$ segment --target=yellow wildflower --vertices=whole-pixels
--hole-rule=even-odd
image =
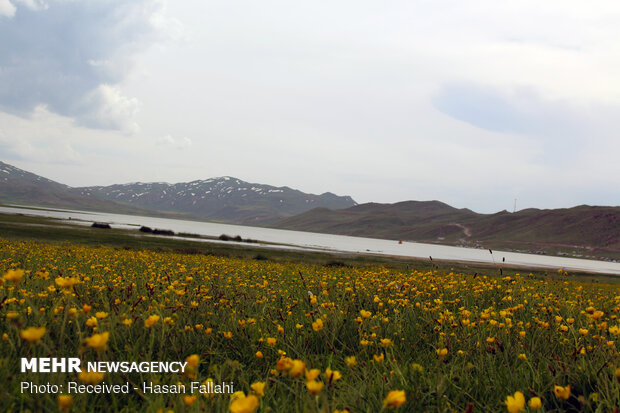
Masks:
[[[392,340],[388,338],[385,338],[380,340],[382,346],[387,348],[388,347],[392,346],[393,344]]]
[[[200,357],[196,354],[194,354],[189,356],[184,360],[187,364],[184,371],[184,375],[192,379],[196,379],[197,375],[198,368],[200,361]]]
[[[289,374],[293,377],[297,377],[301,376],[304,372],[306,367],[306,363],[301,360],[293,360],[289,370]]]
[[[318,331],[322,330],[323,326],[323,322],[322,319],[318,318],[312,323],[312,327],[314,331],[318,332]]]
[[[203,385],[207,387],[207,389],[214,388],[211,386],[214,386],[214,382],[213,378],[207,378],[203,383]],[[208,398],[214,397],[214,393],[208,392],[203,394],[205,395],[204,396]]]
[[[266,382],[256,382],[250,385],[251,388],[257,396],[262,397],[264,396],[264,391],[266,384]]]
[[[345,364],[350,368],[352,368],[356,366],[357,364],[356,357],[354,356],[347,356],[349,357],[345,357]]]
[[[61,394],[62,395],[58,395],[58,405],[60,410],[64,412],[68,411],[73,402],[73,397],[74,396]]]
[[[534,397],[529,400],[528,404],[531,410],[539,410],[542,405],[541,399],[538,397]]]
[[[312,369],[310,370],[305,372],[305,376],[307,381],[312,381],[316,379],[320,374],[320,370],[318,369]]]
[[[604,314],[604,312],[602,311],[596,310],[598,311],[594,311],[590,316],[592,320],[599,320]]]
[[[316,395],[321,392],[322,388],[324,387],[324,383],[323,382],[311,380],[306,382],[306,386],[308,390],[311,394]]]
[[[94,385],[99,383],[100,382],[104,379],[104,373],[100,373],[100,372],[82,370],[78,375],[78,377],[83,383],[88,384]]]
[[[31,343],[38,343],[43,336],[46,332],[46,327],[29,327],[20,331],[20,337],[25,340]]]
[[[331,368],[327,368],[324,375],[328,382],[334,382],[342,378],[342,376],[340,372],[336,370],[331,370]]]
[[[15,284],[19,283],[25,272],[24,270],[20,269],[14,270],[16,269],[9,269],[3,276],[2,278],[3,280],[11,282]]]
[[[406,395],[404,391],[400,390],[394,390],[390,391],[384,400],[383,405],[384,408],[392,408],[400,406],[406,402]]]
[[[57,277],[55,280],[56,285],[57,285],[62,288],[71,289],[75,285],[79,283],[79,279],[75,277]]]
[[[95,317],[98,319],[103,319],[107,318],[108,314],[107,312],[100,311],[95,313]]]
[[[9,319],[15,319],[19,317],[19,313],[15,311],[8,311],[6,314],[6,318]]]
[[[250,394],[251,395],[245,396],[245,395],[235,398],[231,403],[229,408],[231,413],[251,413],[255,412],[259,404],[258,398],[254,395]]]
[[[513,413],[518,413],[523,411],[525,407],[525,400],[524,395],[520,391],[516,391],[513,396],[507,396],[505,402],[508,412]]]
[[[189,356],[184,360],[187,362],[187,365],[195,368],[198,367],[200,359],[199,356],[200,355],[194,354]]]
[[[568,400],[570,396],[571,392],[570,384],[564,387],[556,385],[554,387],[554,393],[557,398],[565,400]]]
[[[107,343],[109,339],[109,332],[105,332],[100,334],[95,334],[90,337],[86,338],[86,343],[87,341],[88,346],[98,351],[107,349]]]
[[[188,395],[185,395],[183,399],[184,403],[186,406],[190,406],[196,402],[197,398],[197,396],[193,395],[192,396]]]
[[[160,317],[159,315],[150,315],[145,321],[145,327],[148,328],[152,327],[155,324],[159,321]]]

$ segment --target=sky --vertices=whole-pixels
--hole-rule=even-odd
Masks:
[[[180,182],[230,175],[246,181],[295,188],[305,192],[350,195],[359,203],[433,199],[487,213],[516,209],[569,207],[582,204],[620,206],[620,1],[550,1],[338,0],[328,2],[275,0],[247,1],[0,0],[0,160],[73,187],[142,181]]]

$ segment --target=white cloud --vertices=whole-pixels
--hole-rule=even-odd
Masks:
[[[31,10],[35,10],[35,11],[48,9],[47,8],[49,7],[48,3],[44,0],[14,0],[14,2],[18,4],[22,4],[27,7]]]
[[[78,118],[78,124],[90,127],[105,129],[113,129],[122,131],[129,134],[134,134],[140,131],[140,126],[133,120],[140,107],[140,102],[135,98],[131,98],[123,96],[119,88],[109,85],[104,84],[99,86],[85,97],[83,101],[77,104],[77,110],[80,115]]]
[[[10,161],[15,160],[53,164],[76,165],[83,165],[84,157],[75,147],[75,138],[70,131],[74,128],[72,120],[60,117],[47,111],[44,106],[38,106],[34,111],[31,118],[25,119],[12,115],[0,113],[0,124],[4,126],[0,130],[0,158]]]
[[[76,151],[72,144],[66,141],[59,140],[50,142],[49,144],[43,144],[30,141],[26,139],[8,139],[0,135],[0,154],[4,160],[9,161],[13,160],[52,164],[77,165],[84,167],[84,159],[82,155]]]
[[[179,20],[170,16],[167,12],[168,10],[167,3],[163,2],[159,2],[159,8],[152,13],[149,19],[152,26],[160,33],[164,34],[162,37],[168,40],[177,41],[184,41],[188,39],[188,36],[184,26]]]
[[[192,146],[193,143],[191,139],[185,137],[178,139],[173,138],[170,134],[164,136],[157,139],[157,144],[163,146],[172,147],[178,149],[186,149]]]
[[[4,16],[4,17],[8,17],[10,18],[14,16],[16,11],[16,7],[12,4],[10,0],[0,0],[0,18]]]

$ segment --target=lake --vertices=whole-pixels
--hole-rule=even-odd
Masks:
[[[147,226],[151,228],[168,229],[177,233],[182,232],[214,237],[224,234],[260,241],[286,245],[250,244],[264,248],[305,250],[379,255],[426,259],[431,258],[441,260],[501,265],[504,258],[506,265],[511,265],[579,271],[620,275],[620,263],[552,256],[529,254],[495,250],[491,253],[486,249],[467,248],[402,241],[401,245],[397,241],[378,239],[295,231],[246,226],[153,217],[91,212],[74,210],[56,209],[52,210],[8,207],[0,207],[0,213],[19,214],[66,219],[68,223],[79,225],[89,225],[93,222],[109,223],[113,228],[131,228],[136,230],[141,226]],[[208,240],[200,240],[207,242],[219,242]]]

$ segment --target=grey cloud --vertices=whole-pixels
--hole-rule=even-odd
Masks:
[[[434,106],[443,113],[456,119],[463,121],[480,128],[492,131],[553,137],[558,136],[565,138],[582,136],[588,131],[587,108],[580,108],[565,101],[544,99],[533,89],[524,87],[510,92],[505,92],[492,87],[467,83],[445,85],[433,100]]]
[[[565,164],[568,159],[576,165],[592,162],[586,158],[593,153],[604,153],[605,148],[614,148],[617,144],[616,132],[620,126],[620,106],[608,103],[587,103],[583,101],[554,100],[545,98],[533,88],[523,88],[506,91],[491,87],[468,83],[446,85],[433,99],[434,107],[446,115],[486,130],[510,134],[514,140],[525,139],[535,144],[538,153],[535,158],[539,162],[557,165]]]
[[[132,66],[132,56],[162,38],[156,20],[161,6],[157,3],[145,0],[128,2],[121,0],[93,0],[89,1],[52,1],[47,4],[33,1],[7,3],[17,8],[12,17],[0,17],[0,110],[22,116],[30,115],[34,108],[41,105],[54,113],[74,118],[79,125],[96,128],[130,130],[136,127],[132,119],[139,105],[135,99],[123,97],[118,86]],[[6,0],[0,4],[6,7]]]

